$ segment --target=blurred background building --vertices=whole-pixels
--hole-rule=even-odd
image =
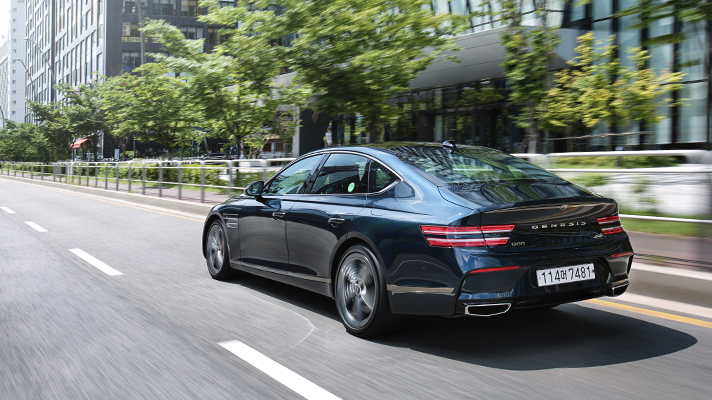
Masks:
[[[130,71],[142,63],[139,30],[139,1],[121,0],[12,0],[12,21],[3,60],[9,71],[0,88],[3,94],[2,111],[30,122],[32,117],[25,114],[24,97],[41,102],[60,100],[52,86],[63,82],[71,85],[90,84],[101,75],[113,76]],[[387,126],[384,139],[388,141],[442,141],[450,138],[463,143],[494,147],[507,152],[520,152],[524,131],[514,125],[511,117],[518,112],[517,106],[508,101],[508,86],[501,66],[505,51],[499,42],[503,28],[500,22],[487,17],[472,17],[466,32],[455,39],[462,49],[458,54],[460,64],[444,61],[432,65],[410,84],[410,91],[391,100],[403,110],[399,118]],[[654,126],[636,126],[636,130],[655,131],[652,135],[617,138],[612,145],[629,149],[648,148],[706,148],[710,140],[709,72],[706,47],[711,35],[710,21],[689,24],[670,18],[664,19],[647,28],[637,27],[639,16],[613,17],[617,12],[635,4],[635,0],[593,0],[587,5],[576,0],[552,0],[538,3],[546,4],[548,24],[559,27],[561,41],[551,71],[562,69],[573,56],[577,37],[592,29],[601,41],[613,33],[620,48],[644,45],[648,39],[683,32],[687,38],[683,43],[650,45],[651,64],[656,70],[669,69],[686,73],[683,88],[673,96],[688,99],[687,107],[670,107],[660,110],[667,118]],[[301,113],[302,126],[294,139],[294,156],[322,147],[327,143],[337,145],[367,141],[359,115],[317,115],[307,110]],[[196,0],[142,0],[140,12],[145,17],[165,20],[179,27],[189,39],[205,39],[205,52],[220,42],[219,27],[205,26],[196,19],[206,12]],[[433,11],[469,15],[474,11],[483,10],[482,0],[432,0]],[[582,144],[587,150],[603,150],[610,142],[594,139]],[[525,21],[535,24],[534,3],[524,1]],[[149,40],[145,42],[145,52],[160,52],[160,45]],[[592,133],[621,132],[618,127],[600,126]],[[115,146],[106,144],[104,157],[112,157]],[[624,65],[629,62],[624,51],[620,51]],[[234,1],[221,1],[220,6],[230,6]],[[282,38],[281,45],[289,45],[290,38]],[[485,2],[496,9],[498,1]],[[549,150],[565,150],[548,144]],[[287,70],[280,79],[289,79]]]
[[[707,149],[711,131],[708,122],[710,107],[708,92],[710,75],[707,45],[711,35],[710,21],[688,24],[673,18],[658,20],[649,28],[639,29],[640,16],[614,17],[616,13],[637,4],[636,0],[591,0],[589,5],[578,1],[553,0],[545,2],[549,26],[559,26],[561,41],[551,66],[552,71],[563,69],[574,56],[577,37],[593,30],[598,40],[605,42],[611,34],[615,34],[615,44],[619,46],[623,66],[631,64],[625,48],[642,46],[651,52],[650,66],[657,71],[666,70],[685,72],[683,88],[675,93],[674,98],[687,99],[688,106],[663,107],[658,111],[667,117],[655,126],[634,126],[633,130],[655,132],[649,135],[619,137],[612,141],[595,139],[576,142],[574,150],[601,150],[623,148],[632,150],[644,148],[663,149]],[[505,54],[499,38],[504,29],[499,21],[486,17],[469,18],[470,28],[455,40],[462,49],[457,55],[461,63],[442,61],[431,66],[410,84],[411,90],[392,100],[402,108],[402,115],[385,129],[386,141],[440,141],[451,139],[463,143],[493,147],[508,152],[520,152],[524,130],[515,126],[511,117],[519,109],[508,101],[508,87],[501,64]],[[332,122],[325,116],[313,124],[306,120],[299,138],[294,138],[300,153],[322,146],[322,139],[331,122],[331,136],[334,144],[355,143],[367,140],[358,115],[342,115]],[[497,1],[484,3],[480,0],[434,0],[431,5],[436,12],[449,12],[466,15],[489,6],[497,7]],[[686,39],[681,43],[644,46],[648,39],[683,32]],[[565,142],[546,143],[550,133],[544,132],[544,145],[550,151],[566,151]],[[524,23],[535,23],[533,2],[525,3]],[[593,134],[624,132],[622,128],[601,125],[594,128]],[[588,132],[578,131],[573,136],[583,135]],[[305,134],[311,128],[318,132]]]
[[[3,117],[16,122],[24,122],[26,113],[25,98],[26,68],[22,65],[25,60],[26,48],[24,39],[25,35],[25,0],[11,0],[10,5],[9,22],[7,32],[3,32],[0,47],[0,107]]]

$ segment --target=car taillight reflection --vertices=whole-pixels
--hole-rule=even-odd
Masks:
[[[509,235],[513,230],[516,225],[465,226],[430,226],[424,225],[420,227],[426,240],[430,246],[439,247],[464,247],[495,246],[506,245],[509,240]]]

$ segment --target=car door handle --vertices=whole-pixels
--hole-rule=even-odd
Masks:
[[[284,212],[273,212],[272,214],[273,218],[277,220],[281,220],[287,214]]]
[[[345,219],[341,218],[330,218],[328,221],[329,224],[335,227],[345,222]]]

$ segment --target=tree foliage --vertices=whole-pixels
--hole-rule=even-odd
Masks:
[[[5,119],[3,129],[0,129],[0,159],[9,161],[20,162],[41,161],[46,162],[50,160],[50,150],[46,138],[41,134],[36,126],[28,123],[18,123]]]
[[[260,11],[248,12],[243,8],[221,8],[214,5],[210,7],[210,14],[202,18],[213,23],[238,26],[225,30],[230,36],[226,42],[217,46],[212,53],[203,53],[203,40],[190,40],[185,38],[179,29],[163,21],[155,20],[148,23],[143,31],[149,36],[157,38],[170,54],[152,54],[156,61],[180,75],[185,83],[184,93],[193,104],[192,109],[199,116],[203,128],[208,129],[213,136],[221,137],[229,144],[240,145],[242,138],[259,137],[261,131],[273,124],[278,107],[282,105],[300,105],[306,98],[306,93],[302,90],[286,85],[278,86],[274,80],[279,71],[275,48],[262,36],[250,35]],[[249,143],[253,148],[255,143]]]
[[[296,71],[294,82],[309,88],[314,93],[310,105],[316,112],[330,114],[360,113],[364,116],[371,141],[377,141],[381,128],[398,110],[386,100],[407,89],[409,84],[420,72],[455,48],[452,36],[464,29],[464,18],[448,13],[435,15],[430,7],[430,0],[283,0],[273,12],[267,8],[272,2],[262,0],[253,3],[268,10],[259,16],[261,22],[253,27],[257,35],[272,39],[291,38],[290,46],[278,47],[281,65]],[[249,8],[249,1],[239,1],[239,7]]]
[[[603,43],[595,41],[593,31],[578,37],[579,44],[576,49],[577,56],[569,63],[570,67],[555,74],[555,85],[549,90],[539,106],[539,117],[544,125],[549,128],[564,131],[568,137],[574,124],[580,123],[589,128],[601,123],[605,123],[610,126],[623,126],[630,132],[635,122],[658,123],[664,116],[656,112],[659,108],[672,102],[669,93],[680,88],[684,74],[665,71],[657,73],[646,65],[649,58],[648,52],[640,48],[631,48],[627,51],[634,62],[632,66],[622,66],[617,56],[617,47],[613,44],[616,38],[611,35],[606,46],[595,47]],[[682,105],[684,102],[678,101],[673,105]]]
[[[102,88],[102,109],[105,113],[107,122],[112,128],[115,135],[120,136],[135,134],[137,139],[144,142],[156,141],[168,149],[178,146],[187,146],[195,137],[194,130],[198,122],[197,114],[194,109],[194,105],[185,94],[188,90],[186,82],[182,79],[171,76],[171,71],[164,65],[157,63],[148,63],[136,68],[135,74],[125,74],[109,79]]]
[[[534,6],[533,20],[524,20],[524,2],[516,0],[503,0],[501,11],[493,11],[493,20],[498,18],[507,26],[501,36],[501,42],[505,49],[505,59],[501,65],[504,69],[505,76],[509,83],[511,100],[522,105],[522,109],[519,115],[515,117],[515,121],[518,126],[526,129],[527,136],[524,140],[524,145],[530,153],[536,151],[536,144],[538,140],[538,114],[539,106],[547,93],[547,79],[550,62],[553,58],[556,47],[560,41],[555,27],[548,27],[546,5],[546,0],[533,0]]]

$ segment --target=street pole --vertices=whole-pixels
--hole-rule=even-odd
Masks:
[[[32,81],[30,73],[29,71],[23,60],[19,59],[20,58],[16,58],[12,60],[15,61],[19,61],[22,65],[26,72],[28,79],[30,82],[33,88],[33,90],[35,93],[36,94],[37,93],[37,89],[35,85],[33,79]],[[27,98],[27,96],[24,97]]]
[[[138,6],[139,26],[140,48],[140,53],[141,65],[145,65],[145,49],[144,34],[142,30],[143,28],[143,19],[142,0],[136,0]]]
[[[38,44],[32,39],[26,36],[23,40],[28,41],[35,47],[35,52],[39,51],[41,57],[43,61],[46,65],[49,71],[50,75],[48,84],[49,86],[50,97],[49,102],[50,103],[54,102],[55,99],[53,83],[54,81],[54,72],[52,67],[49,63],[46,58],[42,53],[42,51]],[[29,75],[29,70],[28,73]]]

